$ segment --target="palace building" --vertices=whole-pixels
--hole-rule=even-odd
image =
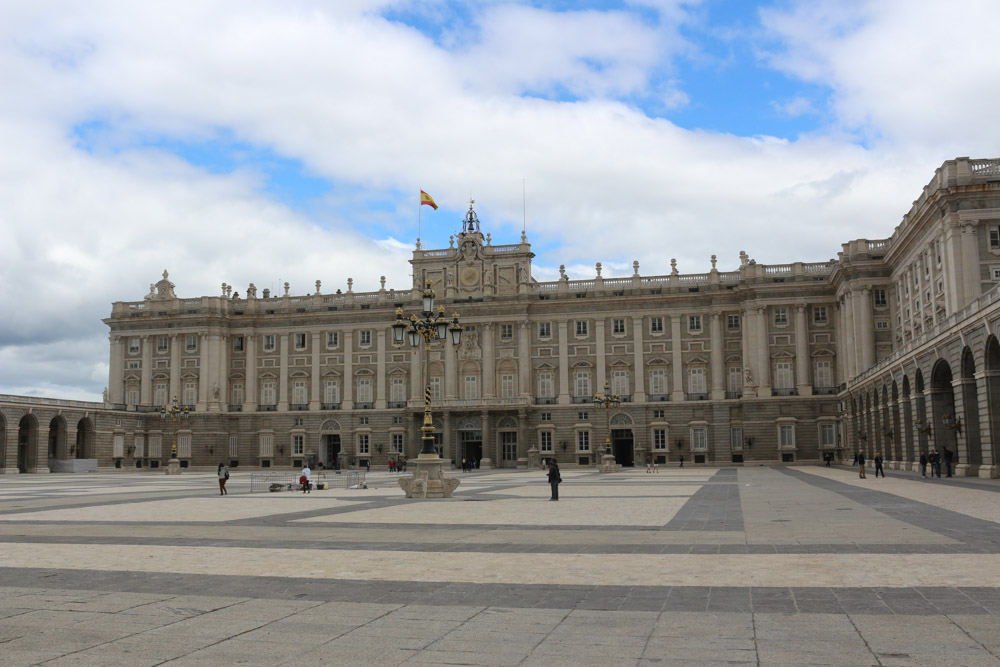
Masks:
[[[635,261],[632,275],[603,277],[601,263],[588,278],[539,282],[532,277],[532,250],[524,232],[516,244],[494,245],[471,206],[448,248],[412,252],[413,285],[370,292],[336,291],[293,295],[287,282],[279,295],[249,285],[242,296],[224,282],[219,296],[182,297],[166,272],[142,300],[114,302],[109,318],[111,372],[106,400],[94,404],[0,396],[0,433],[6,445],[0,463],[7,471],[65,469],[92,460],[98,467],[164,467],[175,443],[182,466],[297,467],[309,460],[328,466],[384,465],[391,458],[414,457],[419,450],[426,384],[432,400],[436,445],[445,459],[478,461],[482,467],[530,467],[551,456],[565,464],[598,465],[607,440],[618,464],[630,467],[651,455],[662,462],[725,465],[798,463],[880,452],[890,467],[910,468],[922,450],[952,451],[959,474],[996,477],[1000,426],[1000,161],[960,158],[943,163],[889,238],[849,240],[830,262],[763,265],[741,252],[738,267],[720,271],[714,256],[706,273],[680,274],[674,262],[648,276]],[[438,341],[430,350],[392,344],[397,311],[420,314],[424,286],[429,285],[450,324],[454,312],[465,328],[460,345]],[[606,388],[620,399],[613,408],[594,404]],[[174,397],[186,411],[163,418]]]

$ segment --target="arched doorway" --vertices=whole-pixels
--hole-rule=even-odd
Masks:
[[[19,425],[17,456],[17,465],[19,473],[26,473],[35,469],[37,461],[38,422],[34,415],[29,414],[21,418]]]
[[[89,418],[82,418],[77,425],[77,433],[74,451],[76,459],[89,459],[96,458],[96,454],[94,448],[94,426]]]
[[[963,468],[966,474],[976,474],[982,462],[982,448],[979,413],[979,399],[975,376],[976,372],[974,357],[970,348],[966,347],[962,351],[960,388],[962,400],[963,413],[961,417],[961,423],[957,425],[955,430],[961,435],[959,446],[964,448],[964,452],[956,448],[955,464],[961,463],[966,464]]]
[[[617,413],[610,419],[610,435],[613,452],[616,464],[632,468],[635,464],[634,455],[634,442],[632,426],[633,422],[629,415],[622,413]]]
[[[988,433],[990,445],[987,454],[988,460],[984,463],[993,466],[992,472],[983,474],[996,475],[997,455],[1000,444],[1000,342],[995,335],[991,335],[986,339],[985,352],[985,364],[986,396],[988,415]]]
[[[915,374],[916,408],[915,423],[917,431],[917,452],[927,453],[929,449],[929,435],[931,428],[928,416],[927,401],[922,373],[918,368]]]
[[[895,461],[900,462],[904,461],[906,455],[904,449],[903,435],[901,428],[899,393],[897,382],[894,380],[892,383],[891,393],[890,414],[890,442],[893,448]]]
[[[517,420],[509,416],[505,416],[499,420],[497,427],[498,443],[500,450],[500,467],[509,468],[515,468],[517,464],[517,460],[518,456],[517,451],[518,445]]]
[[[339,470],[343,466],[343,462],[340,424],[335,420],[327,420],[322,423],[320,433],[320,444],[319,459],[325,468]]]
[[[953,375],[949,364],[943,359],[938,359],[932,368],[930,389],[931,397],[931,423],[934,446],[942,458],[942,462],[947,459],[949,451],[952,457],[958,452],[957,431],[954,427],[955,421],[955,406],[954,393],[952,385]]]
[[[461,420],[458,425],[459,446],[456,458],[456,464],[461,465],[462,460],[474,462],[479,462],[482,458],[482,420],[478,417],[466,417]]]
[[[67,448],[67,426],[65,420],[62,416],[57,416],[50,421],[49,428],[49,435],[48,458],[53,459],[62,459],[66,458]]]

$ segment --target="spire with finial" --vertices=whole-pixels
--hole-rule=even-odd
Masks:
[[[469,203],[469,208],[463,220],[462,227],[462,233],[480,233],[480,223],[476,213],[473,208],[475,201],[474,199],[470,198]]]

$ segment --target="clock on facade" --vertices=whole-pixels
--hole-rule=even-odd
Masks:
[[[469,267],[463,270],[461,276],[461,281],[464,285],[469,286],[476,285],[479,281],[480,274],[477,268]]]

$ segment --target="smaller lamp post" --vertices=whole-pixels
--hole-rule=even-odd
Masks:
[[[173,427],[173,435],[171,451],[171,457],[164,473],[173,475],[181,473],[180,462],[177,457],[177,419],[188,419],[190,412],[188,406],[179,404],[176,394],[169,408],[161,405],[160,410],[160,415],[161,419],[171,418]]]
[[[621,402],[619,395],[610,392],[609,384],[605,382],[603,394],[595,394],[593,398],[593,402],[596,408],[604,408],[606,413],[606,435],[605,448],[600,467],[601,472],[612,472],[617,469],[615,459],[611,450],[610,433],[610,409],[619,407]]]

